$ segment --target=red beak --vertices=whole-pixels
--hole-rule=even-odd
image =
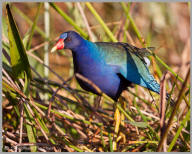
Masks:
[[[64,39],[59,39],[55,46],[52,48],[51,52],[53,52],[57,50],[60,50],[64,48]]]

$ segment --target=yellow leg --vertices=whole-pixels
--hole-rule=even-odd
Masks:
[[[126,110],[126,103],[122,98],[121,96],[119,99],[119,103],[120,102],[122,108],[125,110]],[[125,121],[124,123],[125,119],[125,115],[121,112],[120,114],[121,118],[121,125],[124,126],[125,126]],[[124,132],[120,132],[120,136],[122,137],[123,141],[123,143],[126,143],[126,139],[125,134],[122,133]]]
[[[115,115],[114,113],[115,126],[113,140],[113,151],[116,151],[117,149],[117,138],[119,130],[120,123],[121,119],[119,110],[115,104]]]
[[[120,97],[119,100],[120,103],[122,108],[125,110],[126,108],[126,104],[124,100],[123,101],[122,97]],[[121,125],[124,126],[125,125],[125,121],[124,123],[125,120],[125,117],[123,113],[120,113],[121,119]]]
[[[122,139],[123,139],[123,143],[127,142],[126,141],[126,137],[125,136],[122,132],[119,132],[120,124],[123,126],[125,125],[125,121],[124,123],[125,117],[123,113],[120,113],[120,112],[116,105],[115,106],[115,111],[114,115],[115,125],[114,131],[113,142],[113,150],[116,151],[117,149],[117,142]],[[119,99],[119,100],[120,101],[115,103],[120,103],[122,108],[125,110],[126,108],[126,104],[123,100],[121,96]],[[119,133],[119,137],[118,135]]]

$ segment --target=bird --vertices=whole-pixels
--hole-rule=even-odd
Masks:
[[[147,57],[151,55],[151,51],[150,53],[149,50],[154,50],[154,47],[143,48],[139,48],[124,42],[92,42],[83,38],[77,32],[73,31],[66,31],[60,35],[59,39],[55,45],[50,52],[54,52],[57,50],[66,49],[70,49],[72,52],[73,61],[74,65],[74,73],[78,73],[92,82],[97,86],[98,86],[100,90],[111,98],[115,101],[117,101],[123,91],[133,84],[136,84],[156,93],[160,95],[160,85],[155,79],[148,69],[149,61]],[[91,85],[85,81],[79,78],[76,78],[78,82],[82,89],[86,90],[95,94],[100,95],[96,89]],[[168,92],[166,95],[166,99],[170,98]]]

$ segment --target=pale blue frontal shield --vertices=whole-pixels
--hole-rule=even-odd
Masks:
[[[60,35],[60,39],[64,39],[64,41],[67,37],[67,33],[63,33]]]

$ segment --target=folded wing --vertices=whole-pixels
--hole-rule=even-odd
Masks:
[[[147,50],[154,50],[154,48],[153,47],[145,48],[138,48],[133,46],[126,43],[119,43],[121,42],[115,43],[101,42],[97,42],[96,44],[102,57],[104,58],[107,64],[111,66],[111,67],[116,73],[121,75],[126,79],[131,82],[137,84],[155,92],[158,93],[160,92],[160,87],[159,85],[154,78],[150,73],[147,66],[148,61],[147,63],[146,57],[150,56],[152,54]]]

